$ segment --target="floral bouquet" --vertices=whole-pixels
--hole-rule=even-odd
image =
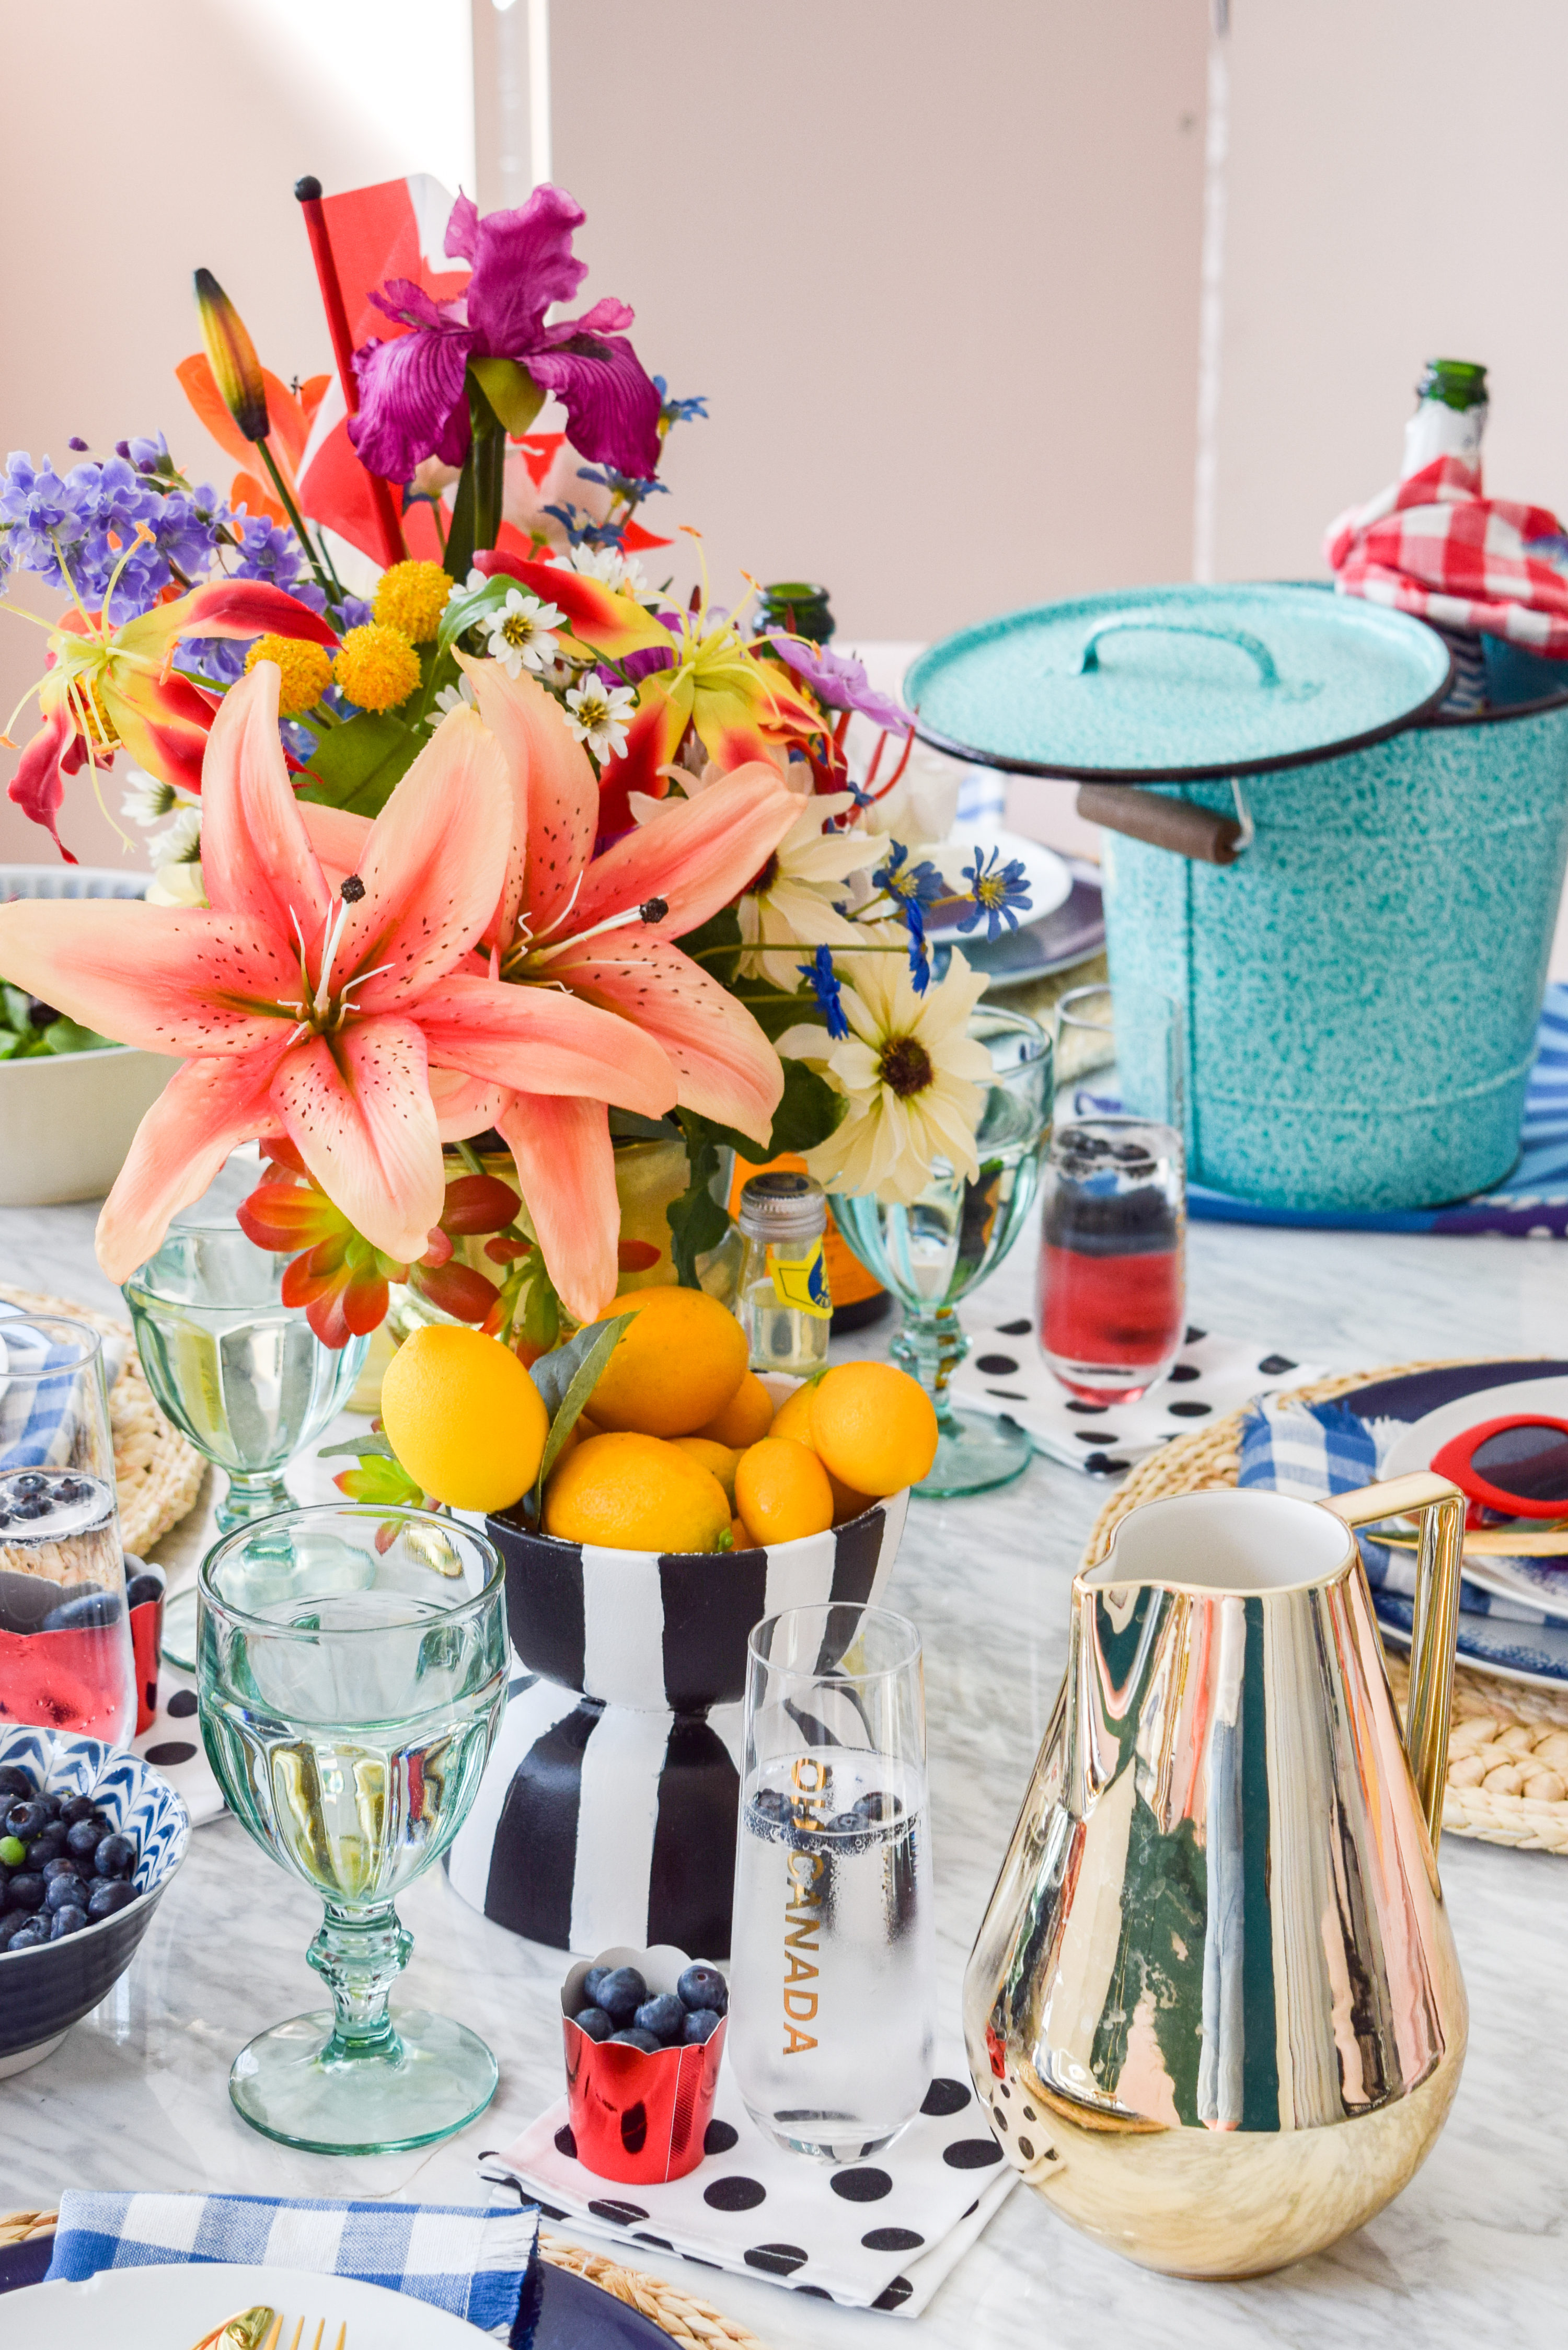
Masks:
[[[142,1127],[98,1224],[99,1261],[123,1281],[241,1143],[260,1140],[269,1169],[244,1217],[258,1243],[297,1252],[286,1292],[333,1346],[379,1323],[395,1281],[532,1355],[600,1315],[639,1255],[620,1236],[615,1144],[666,1135],[684,1141],[689,1181],[667,1213],[677,1276],[692,1284],[728,1226],[712,1188],[723,1149],[755,1161],[796,1151],[828,1187],[912,1199],[937,1153],[971,1170],[984,1055],[963,1033],[982,984],[957,952],[936,981],[925,926],[933,903],[962,898],[961,929],[1016,922],[1022,868],[930,847],[893,836],[912,722],[870,689],[862,665],[789,630],[751,632],[702,586],[684,608],[642,570],[661,541],[639,524],[672,426],[704,411],[642,370],[618,300],[546,325],[586,275],[571,248],[581,210],[549,185],[513,213],[452,204],[443,245],[467,275],[426,266],[367,289],[373,332],[349,352],[330,230],[334,204],[301,182],[340,370],[289,388],[262,367],[235,309],[204,272],[196,280],[205,347],[177,371],[198,412],[243,464],[226,500],[186,478],[160,434],[58,471],[13,454],[0,490],[0,562],[67,595],[36,692],[43,723],[23,751],[10,795],[57,839],[68,782],[128,762],[127,812],[156,831],[151,901],[20,901],[0,908],[0,974],[84,1026],[182,1061]],[[858,777],[847,748],[856,712],[879,732]],[[564,411],[559,432],[534,430],[547,397]]]

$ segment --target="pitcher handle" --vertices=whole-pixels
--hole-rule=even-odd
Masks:
[[[1355,1529],[1397,1515],[1420,1515],[1421,1533],[1411,1640],[1409,1690],[1404,1734],[1407,1751],[1435,1854],[1441,1832],[1466,1504],[1464,1494],[1451,1482],[1428,1470],[1326,1498],[1321,1504]]]

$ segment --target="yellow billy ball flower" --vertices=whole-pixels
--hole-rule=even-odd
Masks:
[[[437,562],[409,560],[391,566],[382,576],[376,591],[373,606],[375,621],[398,629],[416,645],[434,641],[454,581]]]
[[[300,717],[318,702],[332,680],[332,660],[327,649],[311,641],[292,639],[274,632],[262,635],[249,650],[244,665],[247,674],[260,660],[275,662],[283,673],[278,707],[284,718]]]
[[[378,712],[396,708],[411,695],[421,681],[420,658],[406,635],[394,627],[374,622],[349,629],[344,636],[333,665],[334,679],[345,696],[360,709]]]

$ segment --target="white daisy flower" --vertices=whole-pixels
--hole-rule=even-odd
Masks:
[[[852,794],[809,796],[800,816],[765,863],[752,889],[741,898],[737,910],[743,946],[739,969],[743,977],[763,976],[774,985],[792,992],[800,986],[799,964],[819,945],[847,945],[863,934],[836,910],[852,895],[852,876],[882,859],[887,844],[857,831],[830,833],[824,825],[854,806]]]
[[[566,558],[571,567],[581,575],[594,578],[612,590],[640,601],[653,595],[638,559],[611,546],[595,548],[585,544],[572,549]]]
[[[568,691],[565,696],[566,723],[574,736],[589,749],[600,762],[619,756],[625,752],[628,726],[636,700],[635,690],[623,686],[607,687],[596,676],[590,676],[584,683]]]
[[[438,726],[445,716],[454,710],[477,706],[477,699],[468,676],[464,672],[456,685],[447,685],[438,693],[434,708],[426,717],[425,723],[431,728]]]
[[[129,787],[123,794],[120,811],[124,816],[146,827],[161,822],[177,804],[178,795],[174,787],[132,764],[127,770]]]
[[[159,868],[192,861],[199,858],[202,827],[200,805],[188,801],[178,806],[171,821],[163,831],[152,835],[148,845],[154,864]]]
[[[931,1180],[934,1161],[945,1161],[972,1183],[980,1180],[974,1137],[992,1066],[987,1049],[967,1035],[969,1018],[988,983],[954,950],[946,978],[918,995],[901,956],[852,958],[854,979],[842,984],[840,1004],[852,1034],[835,1044],[821,1026],[810,1024],[785,1031],[775,1042],[778,1054],[817,1063],[848,1104],[843,1121],[826,1140],[803,1155],[808,1170],[827,1190],[876,1197],[888,1203],[914,1201]]]
[[[543,603],[537,597],[514,588],[508,593],[504,605],[482,621],[489,633],[487,649],[491,657],[502,661],[510,678],[516,679],[524,667],[535,672],[542,671],[557,653],[557,639],[550,632],[560,626],[565,617],[553,603]]]
[[[160,866],[146,893],[145,902],[151,905],[202,908],[207,903],[202,867],[199,862],[178,862]]]

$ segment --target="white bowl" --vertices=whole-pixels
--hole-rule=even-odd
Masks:
[[[121,1045],[74,1054],[38,1055],[0,1065],[0,1206],[43,1204],[94,1197],[107,1191],[119,1172],[140,1119],[180,1066],[173,1058]],[[0,902],[17,897],[140,899],[152,877],[108,868],[0,866]]]

